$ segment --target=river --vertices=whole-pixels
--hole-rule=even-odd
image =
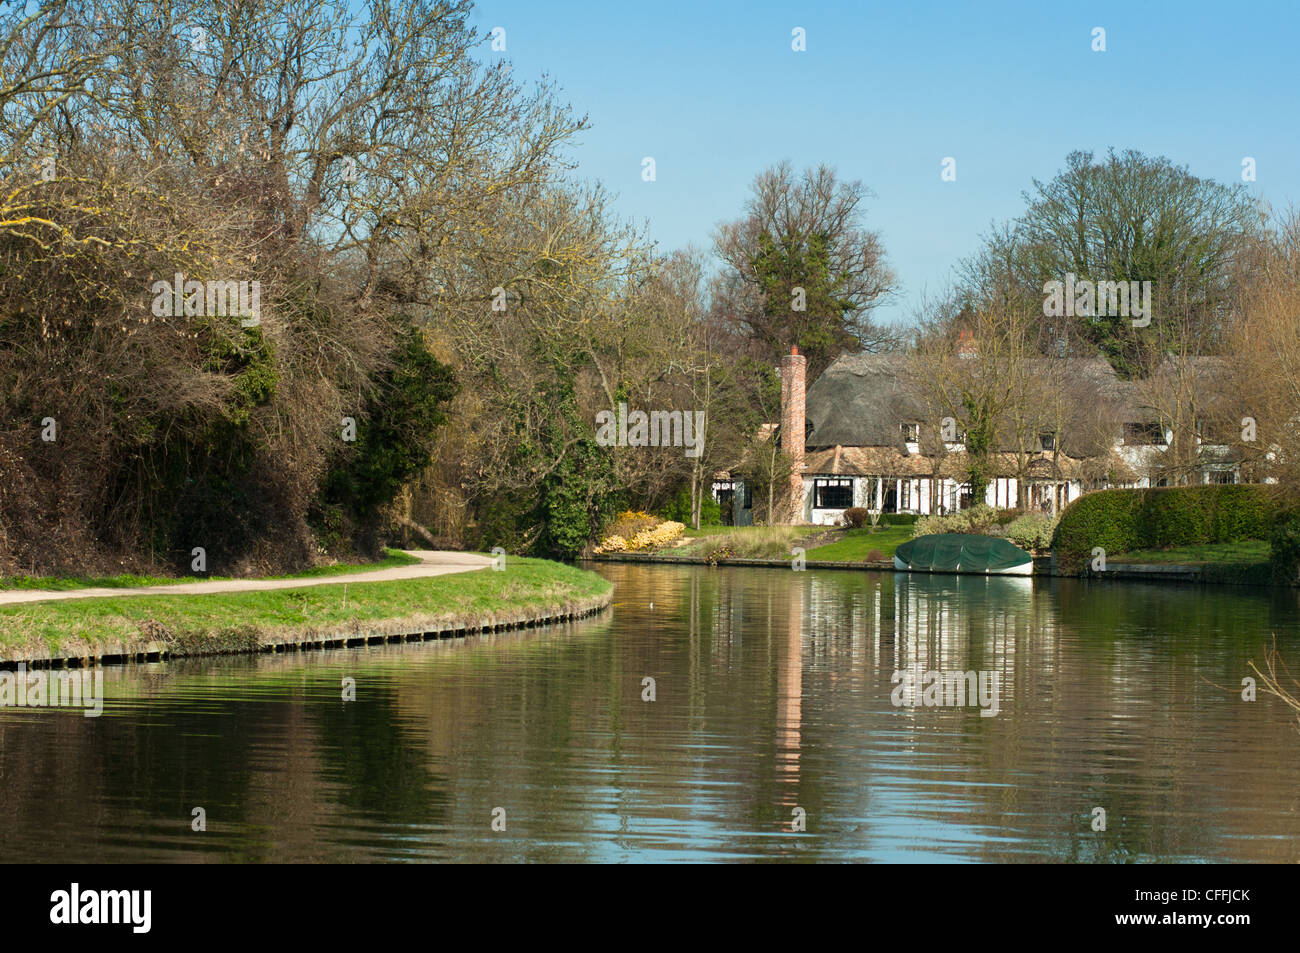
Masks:
[[[108,667],[102,717],[55,709],[0,709],[0,861],[710,861],[723,860],[999,862],[1300,861],[1300,737],[1295,714],[1269,695],[1243,701],[1242,682],[1275,638],[1283,656],[1300,674],[1300,604],[1294,591],[1062,580],[600,564],[617,588],[612,610],[580,623],[458,641]],[[901,696],[895,672],[960,672],[997,693],[996,702]]]

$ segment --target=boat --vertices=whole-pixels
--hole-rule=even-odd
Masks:
[[[970,534],[932,534],[914,538],[898,546],[894,555],[895,568],[900,570],[1026,576],[1033,574],[1033,556],[1003,538]]]

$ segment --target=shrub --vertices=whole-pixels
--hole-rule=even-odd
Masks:
[[[912,525],[922,518],[919,514],[909,513],[882,514],[881,521],[882,525],[889,526],[897,526]]]
[[[1269,538],[1269,528],[1279,508],[1265,487],[1255,485],[1213,485],[1132,490],[1103,490],[1085,495],[1065,509],[1050,543],[1060,570],[1077,573],[1091,556],[1093,548],[1101,548],[1109,555],[1145,549]]]
[[[865,508],[857,507],[853,507],[845,510],[842,516],[842,525],[850,528],[857,529],[862,527],[870,522],[870,512]]]
[[[599,554],[621,552],[626,552],[628,548],[627,540],[623,537],[618,535],[611,535],[605,539],[602,543],[595,547],[594,552]]]
[[[999,510],[987,504],[981,503],[955,514],[965,518],[967,527],[966,532],[975,533],[988,533],[990,529],[1000,521]]]
[[[883,552],[877,549],[872,549],[867,554],[865,559],[869,562],[876,562],[885,560],[887,558]]]
[[[685,527],[682,523],[674,521],[665,521],[650,529],[644,529],[627,541],[627,550],[632,551],[654,549],[664,546],[681,536]]]
[[[1300,508],[1292,507],[1278,513],[1269,537],[1270,547],[1270,557],[1274,581],[1294,585],[1300,578]]]
[[[366,401],[365,426],[359,427],[352,445],[336,451],[323,481],[323,503],[341,508],[360,524],[372,519],[380,506],[393,500],[405,482],[430,464],[433,446],[430,437],[446,420],[444,408],[458,393],[450,367],[439,362],[429,353],[419,331],[410,325],[403,329],[393,356],[394,366],[378,378],[375,393]]]
[[[1003,535],[1013,543],[1023,549],[1035,551],[1041,551],[1049,549],[1058,519],[1044,514],[1026,514],[1013,519],[1005,528]]]
[[[934,516],[926,516],[917,520],[913,525],[913,536],[916,537],[948,532],[948,517]]]
[[[1002,535],[1002,528],[999,521],[1005,519],[1009,511],[1001,511],[985,504],[979,505],[943,516],[924,516],[916,520],[913,525],[913,537],[943,533],[984,534]]]
[[[1150,494],[1144,505],[1140,527],[1144,534],[1143,542],[1158,548],[1180,545],[1203,544],[1213,541],[1213,509],[1217,496],[1205,493],[1166,492]]]
[[[1085,495],[1065,508],[1052,539],[1051,546],[1059,568],[1068,572],[1078,571],[1090,556],[1094,547],[1099,547],[1112,554],[1141,548],[1142,534],[1139,527],[1142,491],[1118,490],[1103,490]]]
[[[675,521],[660,521],[657,517],[641,512],[627,511],[618,515],[609,532],[594,551],[599,554],[617,552],[633,552],[659,548],[668,544],[681,536],[685,528],[682,523]]]
[[[939,532],[965,532],[969,527],[969,517],[964,513],[959,511],[949,513],[943,516],[931,517]],[[920,527],[923,521],[918,521],[914,526],[913,532],[916,536],[921,534]]]
[[[1216,538],[1225,540],[1248,539],[1268,539],[1275,521],[1281,515],[1278,500],[1268,491],[1257,486],[1237,484],[1218,487],[1218,496],[1222,503],[1215,509],[1213,531]]]
[[[632,539],[636,534],[645,530],[652,529],[661,522],[659,518],[646,512],[629,510],[617,514],[613,522],[606,528],[605,536],[620,536],[627,540]]]

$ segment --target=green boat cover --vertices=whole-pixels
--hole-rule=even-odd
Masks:
[[[1032,556],[1004,539],[982,535],[962,534],[933,534],[915,538],[898,546],[894,555],[911,569],[938,571],[987,572],[1000,572],[1032,562]]]

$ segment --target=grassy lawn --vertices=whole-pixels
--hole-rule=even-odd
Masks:
[[[892,557],[896,547],[912,538],[912,526],[893,526],[881,528],[874,532],[866,528],[844,531],[839,540],[807,550],[806,557],[809,561],[865,561],[870,550],[878,550],[887,558]]]
[[[595,573],[545,560],[510,557],[505,571],[483,570],[410,580],[348,584],[344,606],[344,584],[256,592],[203,595],[159,595],[99,598],[0,606],[0,658],[22,658],[24,646],[46,646],[57,654],[78,655],[99,644],[120,642],[139,646],[153,640],[173,641],[174,651],[256,646],[265,636],[285,637],[332,628],[363,628],[387,622],[392,632],[398,623],[418,625],[459,619],[485,621],[498,614],[527,609],[552,608],[606,594],[612,585]]]
[[[1195,545],[1159,550],[1144,550],[1118,554],[1108,557],[1112,562],[1157,563],[1161,564],[1246,563],[1268,562],[1270,551],[1269,542],[1260,540],[1245,540],[1231,543]]]
[[[134,588],[228,579],[233,577],[207,575],[178,577],[156,577],[125,574],[111,577],[70,576],[66,577],[0,577],[0,590],[35,590],[62,591],[86,588]],[[397,567],[418,563],[420,559],[397,550],[389,549],[380,561],[360,563],[346,563],[317,567],[295,574],[267,577],[276,579],[313,578]]]

